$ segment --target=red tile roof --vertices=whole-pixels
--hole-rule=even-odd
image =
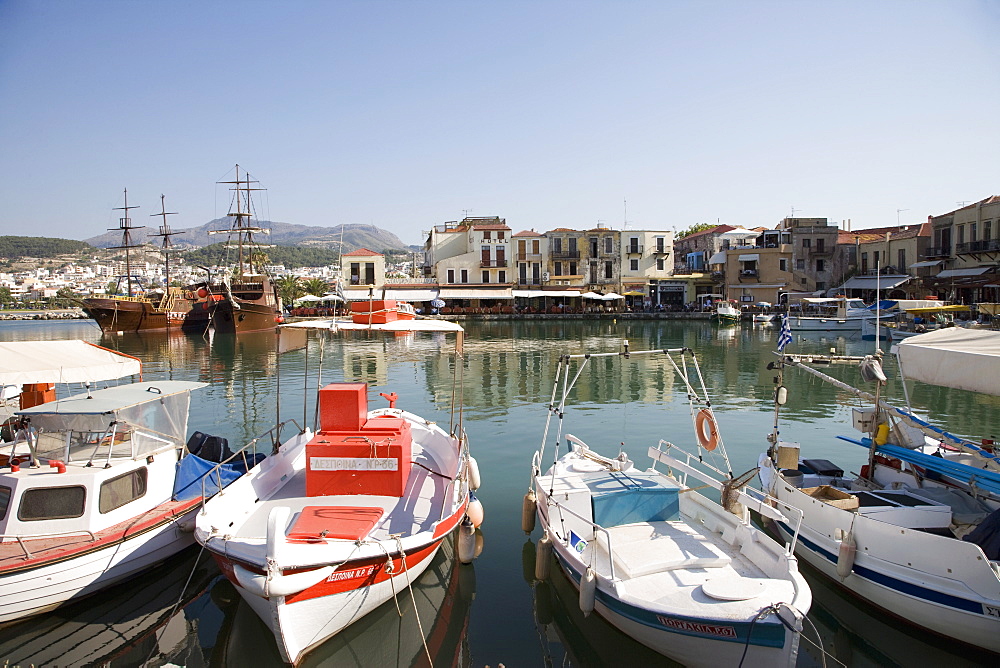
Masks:
[[[352,256],[383,256],[383,254],[372,251],[366,248],[361,248],[344,254],[345,257]]]

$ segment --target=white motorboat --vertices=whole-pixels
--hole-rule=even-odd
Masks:
[[[728,301],[719,300],[715,304],[715,308],[712,317],[721,324],[735,324],[739,322],[741,317],[741,311]]]
[[[190,519],[206,495],[246,471],[247,460],[220,466],[214,482],[203,480],[203,474],[226,456],[225,441],[196,432],[185,446],[190,392],[206,385],[198,382],[168,381],[130,383],[55,399],[55,384],[86,384],[141,373],[140,361],[78,340],[2,343],[1,383],[36,388],[22,391],[22,407],[9,425],[11,440],[3,444],[0,462],[8,469],[0,474],[0,623],[36,615],[134,576],[193,544]],[[203,458],[189,453],[198,447]]]
[[[801,510],[804,516],[795,552],[832,581],[896,617],[953,640],[1000,653],[1000,551],[997,546],[1000,500],[1000,460],[983,446],[935,427],[906,409],[893,406],[879,395],[885,378],[875,358],[784,355],[780,358],[775,416],[784,400],[783,368],[800,368],[859,398],[860,405],[853,409],[854,426],[867,436],[860,439],[837,437],[869,449],[868,461],[859,474],[845,476],[843,470],[827,460],[800,457],[800,444],[778,440],[777,419],[769,450],[760,459],[760,477],[764,491]],[[949,328],[907,339],[899,344],[901,366],[909,377],[950,387],[997,393],[995,374],[987,371],[1000,361],[1000,333]],[[808,364],[860,363],[867,382],[875,382],[874,395],[811,368]],[[786,540],[793,539],[789,527],[778,521],[775,526]],[[786,426],[781,429],[782,439],[791,431]]]
[[[526,531],[534,527],[531,513],[535,507],[544,535],[539,542],[535,576],[544,580],[552,552],[580,593],[580,606],[586,614],[594,610],[623,632],[656,651],[689,666],[794,666],[803,620],[811,604],[810,589],[798,571],[791,549],[785,549],[749,522],[748,506],[782,523],[795,524],[776,501],[774,506],[746,494],[740,488],[750,477],[733,478],[694,354],[690,349],[629,352],[626,343],[625,352],[562,356],[542,447],[533,457],[531,487],[525,498]],[[640,355],[665,355],[686,389],[699,446],[694,456],[663,440],[647,451],[655,466],[641,471],[623,451],[613,458],[598,454],[577,436],[565,433],[566,452],[560,452],[568,396],[589,360],[604,357],[634,357]],[[729,510],[696,491],[704,486],[720,490]],[[542,472],[545,442],[554,434],[553,465]],[[720,456],[724,471],[707,463]],[[667,471],[656,470],[656,463],[666,464]],[[559,422],[550,432],[553,415]]]
[[[789,326],[794,331],[860,331],[865,320],[875,318],[875,313],[867,307],[861,299],[850,299],[842,297],[832,298],[802,298],[798,310],[790,310],[788,316]]]
[[[316,434],[305,428],[281,445],[262,464],[207,503],[197,518],[195,538],[210,551],[242,597],[273,632],[283,661],[297,664],[308,651],[409,588],[431,562],[442,543],[461,527],[458,548],[462,562],[472,561],[475,537],[473,521],[481,522],[483,508],[470,492],[478,486],[478,470],[470,456],[460,416],[448,428],[396,407],[396,393],[380,393],[390,405],[370,410],[367,383],[331,383],[318,391],[320,426]],[[462,328],[453,323],[433,320],[394,321],[378,324],[358,324],[349,320],[296,323],[288,327],[398,331],[449,331],[461,336]]]

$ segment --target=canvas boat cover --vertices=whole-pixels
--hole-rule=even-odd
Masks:
[[[283,328],[327,329],[332,331],[345,330],[366,330],[396,332],[465,332],[459,324],[447,320],[429,319],[399,320],[381,324],[375,323],[371,324],[355,323],[351,320],[339,319],[326,319],[295,322],[282,325]]]
[[[1000,385],[996,380],[1000,373],[1000,332],[994,331],[948,327],[904,339],[894,349],[904,376],[910,379],[950,388],[961,389],[993,395],[1000,395]]]
[[[104,381],[141,373],[141,364],[139,360],[91,344],[81,340],[59,340],[55,341],[36,341],[0,342],[0,385],[19,385],[35,383],[80,383]]]

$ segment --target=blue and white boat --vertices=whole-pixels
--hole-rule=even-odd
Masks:
[[[877,360],[782,354],[775,399],[776,418],[786,394],[780,383],[786,366],[801,369],[857,397],[862,404],[853,408],[853,424],[865,437],[836,437],[869,450],[868,461],[858,474],[844,475],[844,470],[828,460],[800,457],[800,444],[779,440],[777,422],[766,454],[761,455],[759,475],[765,492],[803,511],[802,524],[797,537],[793,526],[775,522],[782,537],[796,545],[796,554],[841,587],[895,617],[958,642],[1000,654],[1000,459],[989,450],[987,441],[975,442],[934,426],[908,409],[889,404],[880,394],[885,377]],[[1000,394],[996,380],[1000,358],[1000,333],[950,328],[909,338],[897,345],[901,371],[910,379],[953,388]],[[813,368],[809,364],[860,363],[865,382],[874,383],[874,393],[859,389]],[[782,440],[793,433],[786,424],[780,431]]]
[[[750,522],[748,507],[792,527],[799,520],[795,510],[753,499],[741,490],[749,476],[733,477],[694,353],[689,349],[629,352],[626,344],[623,352],[563,356],[560,360],[543,445],[533,456],[531,488],[526,496],[525,529],[531,532],[535,507],[543,533],[537,550],[536,577],[545,579],[553,552],[564,572],[578,589],[583,613],[594,611],[637,641],[687,666],[795,666],[803,620],[811,604],[811,593],[798,568],[791,548],[784,548]],[[587,363],[597,357],[631,358],[642,355],[666,357],[688,394],[699,454],[689,454],[664,439],[648,450],[654,466],[643,471],[622,451],[609,458],[594,451],[579,437],[563,432],[568,397]],[[705,487],[721,490],[726,508],[695,490]],[[554,435],[553,465],[543,472],[544,447]],[[599,412],[590,419],[602,421],[607,413]],[[722,470],[710,465],[709,461],[721,461]],[[666,464],[666,470],[657,470],[656,463]]]

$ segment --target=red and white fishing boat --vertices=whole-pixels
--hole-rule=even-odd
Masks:
[[[190,526],[185,530],[183,522],[201,503],[201,492],[187,501],[174,500],[179,459],[184,457],[190,391],[205,383],[177,381],[142,382],[89,391],[89,383],[141,373],[139,360],[78,341],[0,343],[0,381],[5,385],[32,384],[36,388],[22,393],[22,406],[8,427],[12,440],[0,445],[0,622],[7,622],[38,614],[137,574],[193,543]],[[54,383],[85,383],[88,392],[56,400]]]
[[[283,660],[295,664],[311,649],[405,590],[423,573],[442,544],[460,526],[459,554],[462,561],[472,561],[475,543],[474,526],[482,520],[482,507],[471,493],[478,485],[478,470],[470,457],[460,417],[448,429],[398,407],[395,393],[381,393],[389,406],[369,410],[369,389],[366,383],[333,383],[319,390],[319,431],[303,430],[222,494],[208,501],[196,521],[195,538],[214,555],[224,573],[274,634]],[[289,326],[397,331],[449,331],[461,334],[461,327],[449,322],[429,320],[363,325],[348,320],[298,323]]]

